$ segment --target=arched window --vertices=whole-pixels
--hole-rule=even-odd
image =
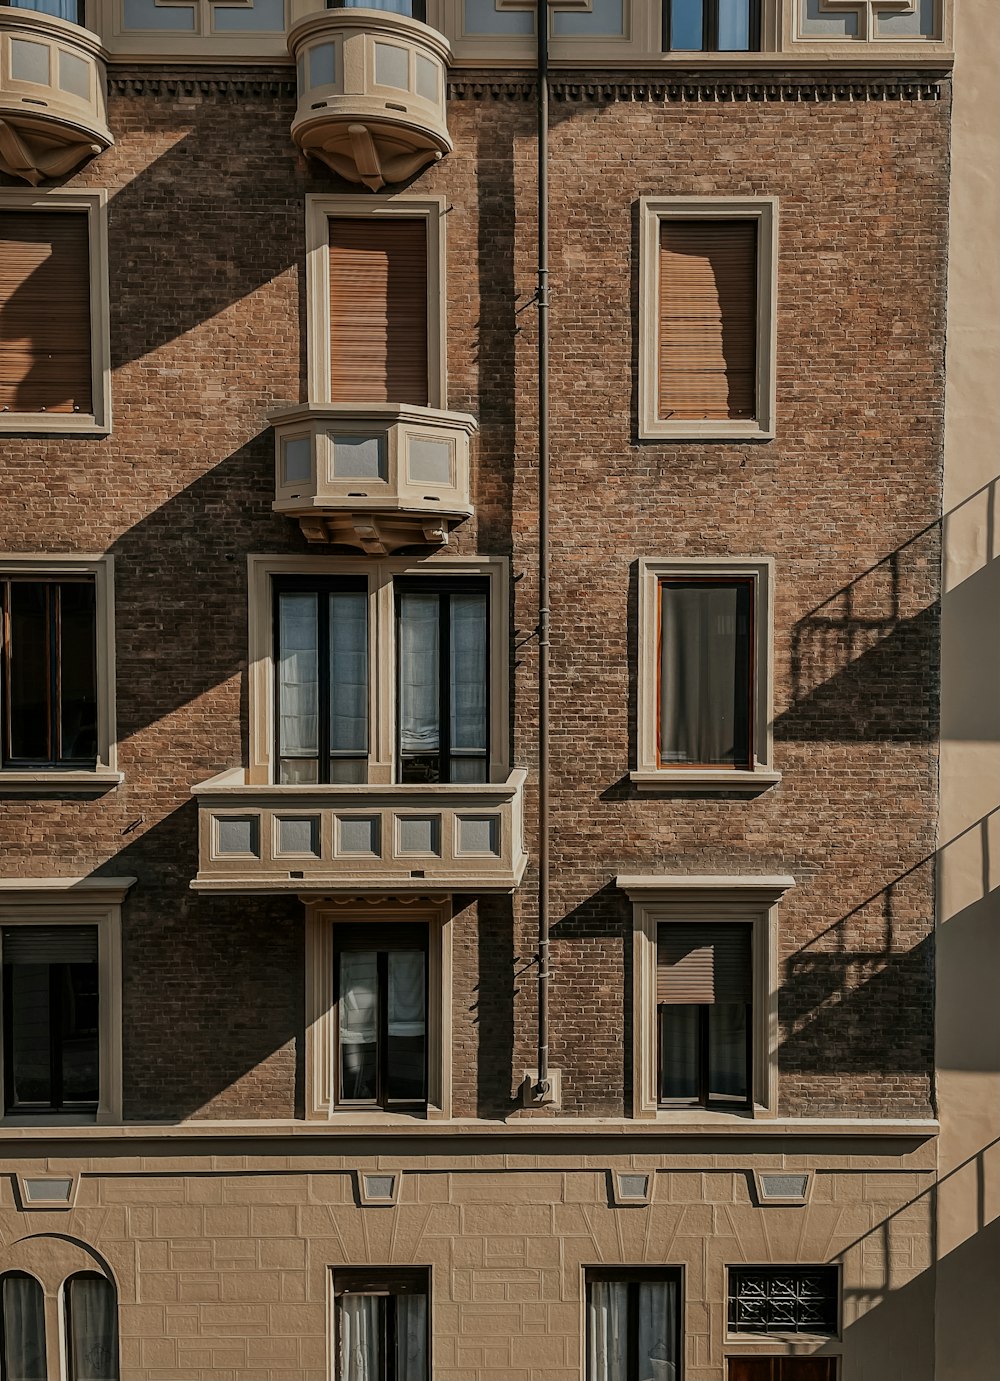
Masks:
[[[117,1313],[116,1289],[107,1278],[96,1273],[82,1272],[68,1277],[64,1287],[65,1327],[68,1381],[119,1381]]]
[[[47,1374],[45,1340],[44,1299],[42,1287],[34,1277],[22,1272],[9,1272],[0,1279],[0,1377],[4,1381],[46,1381]]]

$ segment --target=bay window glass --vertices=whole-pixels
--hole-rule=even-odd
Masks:
[[[760,45],[760,0],[664,0],[664,50],[669,51],[756,51]]]
[[[416,923],[397,926],[339,926],[335,929],[337,1013],[336,1033],[337,1105],[363,1105],[401,1110],[425,1108],[427,1096],[427,927]]]
[[[9,1272],[0,1279],[0,1381],[46,1381],[47,1376],[43,1290],[36,1278],[21,1272]]]
[[[69,1277],[64,1286],[65,1328],[68,1381],[119,1381],[117,1313],[116,1289],[108,1279],[95,1273],[82,1272]]]
[[[365,8],[412,17],[417,19],[424,20],[426,7],[425,0],[327,0],[327,7],[339,9]]]
[[[335,1271],[334,1276],[335,1326],[335,1374],[338,1381],[428,1381],[428,1276],[426,1270],[374,1271]]]
[[[680,1277],[677,1271],[633,1271],[623,1270],[591,1270],[587,1272],[587,1381],[674,1381],[680,1374],[680,1354],[679,1307]]]
[[[398,734],[399,777],[402,782],[485,782],[488,774],[488,594],[485,582],[397,581]]]
[[[368,748],[368,590],[363,580],[329,582],[289,580],[276,582],[275,609],[277,700],[277,752],[280,783],[349,783],[366,781]]]

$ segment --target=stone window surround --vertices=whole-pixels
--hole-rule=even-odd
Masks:
[[[49,433],[103,436],[111,433],[111,380],[108,230],[108,193],[104,189],[87,191],[69,188],[35,189],[0,188],[0,209],[39,212],[83,211],[88,217],[90,268],[92,414],[0,412],[0,434]]]
[[[249,614],[248,687],[250,733],[247,784],[271,784],[274,737],[274,707],[272,577],[281,575],[362,576],[367,579],[369,595],[369,711],[370,737],[368,785],[394,783],[395,743],[395,679],[396,671],[394,581],[396,577],[480,577],[489,581],[489,684],[489,781],[506,782],[510,769],[508,710],[508,677],[509,561],[502,557],[466,557],[435,554],[423,560],[406,557],[333,557],[254,555],[248,557]],[[427,787],[428,792],[447,792],[455,788],[447,783]]]
[[[95,925],[98,930],[98,968],[100,1019],[99,1034],[100,1067],[98,1108],[95,1116],[56,1113],[8,1115],[0,1118],[3,1127],[44,1127],[63,1128],[78,1125],[116,1125],[122,1123],[122,1002],[121,913],[123,901],[135,877],[0,878],[0,928],[19,925],[66,926]]]
[[[722,1295],[725,1319],[722,1342],[724,1356],[771,1356],[778,1357],[819,1355],[841,1357],[844,1331],[844,1262],[839,1260],[810,1263],[801,1261],[784,1262],[780,1261],[752,1261],[727,1263],[723,1268]],[[756,1266],[766,1270],[785,1269],[790,1273],[808,1270],[813,1266],[832,1267],[837,1273],[837,1330],[832,1334],[786,1333],[735,1333],[730,1330],[728,1321],[731,1281],[731,1272],[735,1269],[748,1269]]]
[[[630,781],[640,789],[715,790],[757,792],[781,780],[781,772],[774,770],[772,694],[774,558],[764,556],[738,557],[639,558],[637,677],[638,699],[635,767],[630,773]],[[664,578],[692,579],[715,575],[735,578],[748,577],[754,581],[754,655],[753,678],[754,714],[752,723],[754,768],[660,767],[657,763],[658,674],[657,666],[659,582]]]
[[[638,435],[643,440],[769,440],[775,436],[778,197],[769,196],[741,197],[649,196],[639,198],[640,236],[639,329],[639,376]],[[666,220],[754,220],[757,224],[756,416],[752,419],[662,419],[658,412],[660,261],[659,238],[661,223]]]
[[[777,1110],[778,1040],[777,1013],[778,970],[777,949],[777,906],[784,892],[795,885],[795,879],[786,875],[687,876],[683,875],[619,876],[615,883],[630,899],[633,911],[633,1066],[632,1117],[669,1125],[675,1121],[690,1121],[691,1109],[664,1109],[658,1105],[657,1088],[656,954],[658,924],[679,921],[690,923],[746,922],[752,926],[753,984],[751,1109],[748,1114],[699,1109],[696,1116],[708,1126],[716,1123],[736,1125],[748,1118],[774,1118]]]
[[[357,218],[424,219],[427,227],[428,274],[427,279],[428,407],[442,409],[447,408],[446,229],[447,198],[443,196],[416,196],[406,192],[387,196],[306,194],[306,262],[308,401],[313,408],[332,407],[330,351],[329,220],[334,217]]]
[[[427,1057],[428,1073],[427,1121],[450,1120],[452,1103],[452,925],[451,898],[423,897],[389,899],[377,897],[369,899],[343,898],[322,898],[306,901],[305,962],[305,1015],[306,1121],[347,1121],[352,1124],[401,1126],[414,1123],[415,1114],[380,1109],[334,1108],[334,1039],[336,994],[334,990],[334,933],[338,921],[349,925],[372,924],[375,928],[388,924],[415,923],[427,925],[428,963]]]
[[[114,591],[114,559],[111,555],[81,554],[10,553],[0,555],[0,577],[11,574],[34,575],[40,578],[79,575],[91,575],[95,583],[95,605],[98,757],[95,769],[67,770],[52,767],[27,771],[19,769],[0,769],[0,786],[4,791],[28,792],[53,789],[78,793],[116,786],[124,780],[117,763]]]

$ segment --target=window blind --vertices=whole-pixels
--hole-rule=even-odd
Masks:
[[[49,411],[59,413],[92,413],[89,229],[86,212],[44,212],[2,210],[0,220],[0,406],[14,413]]]
[[[98,959],[98,938],[96,926],[20,926],[4,927],[2,934],[2,951],[4,964],[96,963]]]
[[[658,412],[662,419],[752,419],[756,412],[757,227],[754,221],[727,220],[713,221],[663,220],[660,227],[660,268],[658,370]]]
[[[656,1004],[690,1004],[749,1003],[751,999],[751,927],[745,924],[695,924],[677,923],[658,926]]]
[[[427,228],[424,219],[329,218],[331,396],[334,402],[383,402],[428,405]]]

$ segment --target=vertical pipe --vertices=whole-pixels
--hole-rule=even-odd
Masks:
[[[537,11],[537,110],[538,362],[539,530],[538,570],[539,592],[538,731],[539,829],[538,852],[538,1038],[536,1099],[543,1099],[549,1089],[549,841],[550,819],[549,738],[550,615],[549,602],[549,356],[548,153],[549,97],[548,74],[548,0],[539,0]]]

